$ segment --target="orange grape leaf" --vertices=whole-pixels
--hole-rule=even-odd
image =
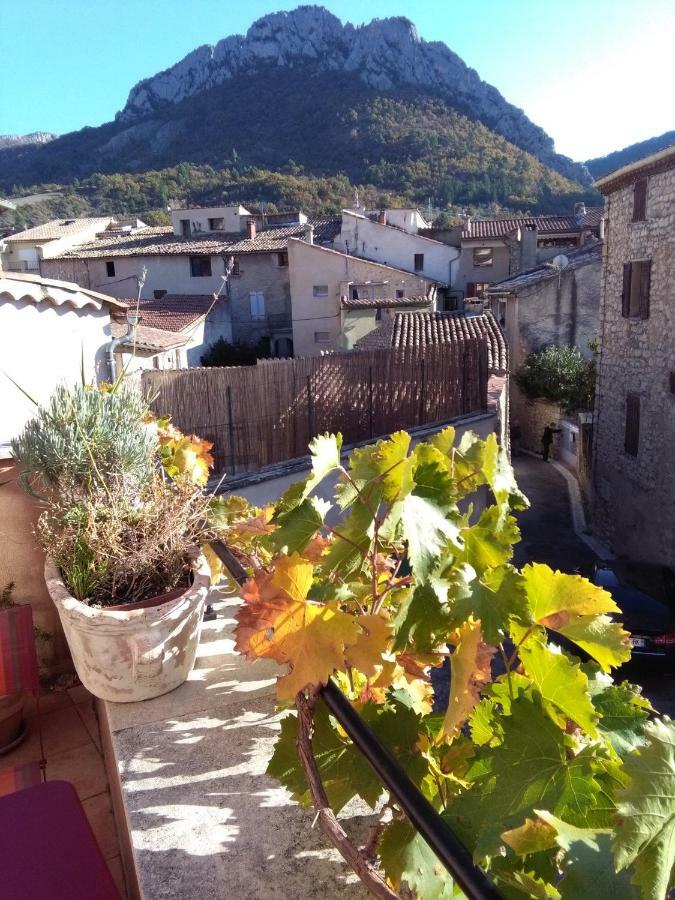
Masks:
[[[270,533],[275,530],[276,526],[270,523],[275,509],[271,504],[262,508],[255,516],[236,522],[229,526],[228,533],[228,539],[241,539],[258,537]]]
[[[319,564],[326,549],[331,544],[331,540],[319,534],[310,539],[310,540],[303,550],[303,557],[315,564]]]
[[[391,624],[381,615],[362,614],[357,617],[357,621],[361,629],[357,640],[348,650],[346,656],[346,662],[367,676],[373,676],[376,672],[376,667],[382,665],[382,654],[387,650],[391,637]]]
[[[236,649],[250,658],[265,657],[289,666],[290,671],[276,682],[279,700],[292,699],[298,691],[311,685],[325,684],[334,670],[344,667],[346,649],[357,641],[360,631],[356,618],[340,610],[335,602],[323,605],[306,599],[312,580],[313,564],[297,553],[279,558],[273,573],[260,572],[245,584],[241,594],[245,603],[237,615],[238,623],[235,633]]]
[[[480,700],[480,687],[491,680],[490,662],[495,650],[484,643],[480,621],[470,617],[454,634],[452,642],[456,647],[450,657],[451,671],[450,695],[447,710],[438,740],[447,740],[449,744],[459,733],[460,729]]]

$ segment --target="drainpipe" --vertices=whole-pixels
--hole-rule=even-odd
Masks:
[[[109,342],[106,348],[107,354],[110,378],[113,383],[117,377],[117,368],[115,358],[115,351],[117,347],[126,342],[131,338],[134,345],[135,343],[135,333],[141,317],[135,310],[128,310],[126,314],[128,329],[127,333]]]

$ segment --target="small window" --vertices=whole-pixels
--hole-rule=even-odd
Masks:
[[[420,254],[414,254],[414,271],[416,272],[423,271],[424,267],[424,254],[418,253]]]
[[[216,217],[214,218],[209,218],[209,230],[214,231],[225,231],[224,217]]]
[[[115,277],[115,265],[114,261],[110,260],[106,262],[106,273],[107,277]]]
[[[636,318],[645,319],[649,318],[650,304],[651,260],[640,260],[624,263],[623,271],[622,310],[623,318]]]
[[[476,283],[472,282],[466,282],[465,297],[470,298],[476,297]]]
[[[160,299],[167,295],[167,290],[163,289],[157,289],[153,291],[154,300],[155,299]]]
[[[377,321],[381,321],[382,319],[382,309],[383,308],[379,307],[376,309],[375,320]]]
[[[629,393],[626,398],[625,442],[624,447],[627,454],[635,457],[638,455],[640,422],[640,396],[634,393]]]
[[[277,254],[277,263],[278,267],[288,267],[289,262],[288,261],[288,255],[287,251],[282,251]]]
[[[648,182],[646,178],[637,181],[634,186],[633,199],[633,213],[632,222],[644,221],[646,217],[647,189]]]
[[[190,221],[189,219],[181,219],[180,224],[181,234],[184,236],[190,236],[191,232]]]
[[[351,290],[351,299],[354,300],[359,300],[359,291],[357,287],[352,287]]]
[[[397,289],[396,292],[396,298],[399,299],[404,298],[405,294],[403,290],[401,289]]]
[[[493,252],[492,248],[475,248],[473,251],[473,263],[474,267],[491,267],[493,264]]]
[[[328,297],[328,285],[313,285],[313,297]]]
[[[265,304],[264,293],[260,291],[251,291],[249,295],[250,299],[250,306],[251,318],[255,320],[261,320],[265,319]]]
[[[192,277],[210,277],[212,273],[211,266],[211,260],[209,256],[190,256],[190,272]]]
[[[325,331],[318,331],[314,333],[314,337],[315,343],[331,343],[330,333]]]

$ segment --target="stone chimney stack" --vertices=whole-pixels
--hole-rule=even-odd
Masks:
[[[304,230],[305,241],[312,246],[314,243],[314,226],[311,224],[306,224]]]
[[[605,234],[606,222],[604,217],[600,219],[599,226],[598,235],[600,240],[605,240]]]
[[[536,224],[529,224],[524,226],[521,232],[521,258],[520,271],[527,271],[535,267],[537,263],[537,253],[538,231]]]
[[[247,221],[247,239],[254,240],[256,236],[256,220],[250,217]]]

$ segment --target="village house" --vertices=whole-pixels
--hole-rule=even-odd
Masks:
[[[79,284],[126,298],[133,296],[139,288],[143,299],[160,299],[166,294],[184,297],[219,294],[219,301],[208,317],[205,340],[213,342],[222,337],[227,342],[238,341],[255,344],[262,339],[269,340],[272,355],[287,356],[292,352],[291,304],[287,245],[290,237],[304,236],[307,228],[313,228],[317,242],[331,242],[339,227],[339,219],[324,219],[309,223],[290,213],[291,224],[259,229],[256,220],[242,206],[171,210],[173,226],[141,227],[128,233],[102,232],[91,242],[42,264],[43,274],[72,280]]]
[[[435,308],[436,284],[433,279],[350,255],[314,242],[314,233],[310,232],[304,239],[289,239],[288,246],[293,323],[293,349],[296,356],[310,356],[337,349],[351,349],[357,340],[376,327],[394,311],[431,310]]]
[[[401,209],[385,209],[372,218],[363,209],[343,210],[340,232],[335,238],[334,248],[344,253],[378,262],[430,279],[447,288],[454,283],[460,253],[458,249],[419,233],[427,224],[417,210]]]
[[[38,226],[11,234],[0,241],[0,269],[6,272],[19,272],[36,273],[40,271],[41,260],[59,256],[72,248],[90,241],[113,221],[111,216],[103,217],[53,220]]]
[[[589,240],[603,237],[603,207],[587,207],[582,203],[577,203],[573,215],[562,216],[546,215],[526,217],[483,219],[466,218],[462,226],[447,229],[425,228],[422,233],[434,237],[460,249],[460,258],[455,268],[451,299],[451,304],[460,309],[466,299],[484,299],[490,286],[509,277],[534,268],[559,254],[568,253],[582,246]]]
[[[595,183],[606,198],[608,228],[602,282],[600,313],[601,348],[594,420],[593,469],[593,523],[599,534],[608,540],[615,552],[628,557],[673,566],[675,558],[675,320],[675,146],[617,170]]]

